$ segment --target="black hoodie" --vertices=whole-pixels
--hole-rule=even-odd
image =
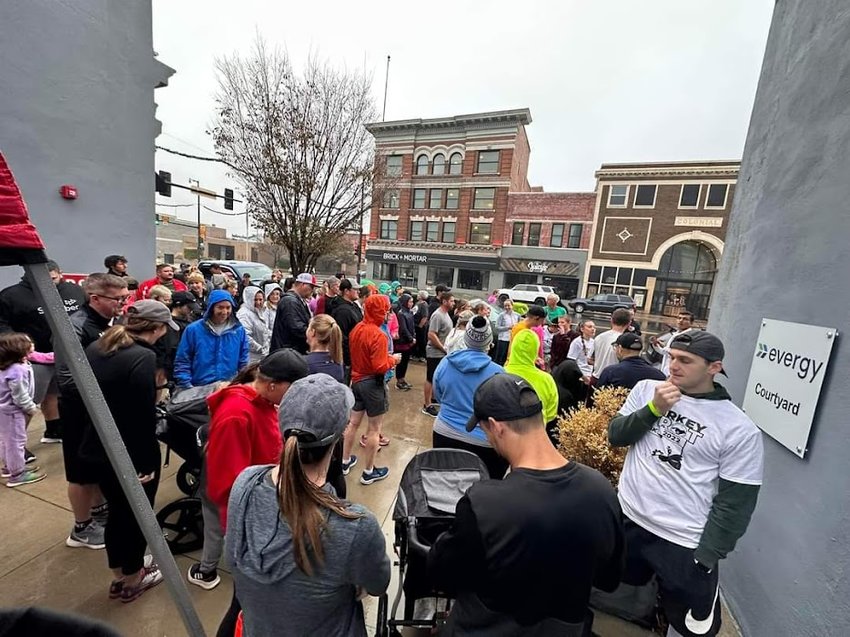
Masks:
[[[37,352],[53,352],[52,334],[45,316],[45,312],[30,282],[24,277],[21,282],[0,291],[0,333],[12,331],[26,333],[32,338]],[[80,309],[85,301],[85,294],[80,286],[63,280],[57,285],[57,289],[64,302],[66,312],[70,315]]]

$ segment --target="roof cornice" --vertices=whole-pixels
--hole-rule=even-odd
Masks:
[[[532,120],[529,108],[460,115],[442,118],[424,119],[420,118],[385,122],[377,122],[366,124],[366,129],[375,136],[410,131],[426,131],[431,130],[479,128],[491,125],[509,124],[528,125]]]
[[[728,162],[695,162],[644,164],[603,164],[601,168],[595,172],[595,178],[622,178],[646,176],[673,177],[698,176],[718,176],[737,177],[740,167],[740,161],[730,161]]]

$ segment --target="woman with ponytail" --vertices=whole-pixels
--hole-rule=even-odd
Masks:
[[[326,479],[333,449],[346,427],[354,400],[350,390],[325,374],[316,374],[295,382],[280,404],[279,428],[285,445],[278,464],[248,468],[241,473],[231,491],[228,509],[227,548],[238,598],[242,606],[245,634],[255,637],[308,635],[366,637],[361,597],[382,594],[389,584],[390,568],[384,538],[377,520],[366,508],[338,499]]]
[[[152,346],[170,329],[177,330],[168,308],[158,300],[140,300],[129,307],[123,324],[110,327],[100,339],[86,347],[86,354],[144,491],[152,506],[157,491],[161,464],[160,447],[156,435],[156,355]],[[99,485],[109,503],[105,532],[106,553],[114,578],[109,589],[109,597],[129,603],[163,580],[157,565],[143,566],[146,541],[97,434],[89,420],[85,426],[79,454],[99,467]]]
[[[344,373],[342,347],[342,336],[341,329],[333,318],[328,314],[319,314],[310,321],[306,334],[308,344],[310,352],[307,357],[307,362],[310,374],[319,373],[327,374],[339,382],[344,382]]]

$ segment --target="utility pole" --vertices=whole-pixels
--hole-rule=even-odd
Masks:
[[[361,268],[362,254],[363,232],[364,199],[364,191],[365,187],[364,182],[361,181],[360,204],[359,227],[359,234],[356,252],[357,256],[357,265],[356,280],[358,284],[361,282]]]
[[[382,117],[382,121],[385,121],[386,111],[387,98],[388,86],[388,81],[390,61],[390,55],[387,56],[387,61],[385,79],[385,87],[383,105]]]

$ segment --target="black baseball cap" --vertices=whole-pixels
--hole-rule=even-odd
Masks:
[[[350,279],[344,278],[340,282],[340,291],[343,291],[351,289],[355,289],[355,286]],[[359,288],[359,284],[357,287]]]
[[[308,366],[305,358],[294,350],[288,348],[281,349],[265,357],[259,364],[259,372],[264,376],[278,382],[293,382],[305,378],[308,374]]]
[[[435,291],[439,296],[439,294],[447,292],[451,292],[451,288],[448,286],[444,284],[439,284],[435,286]]]
[[[531,305],[528,309],[527,316],[532,316],[540,318],[546,318],[547,314],[545,310],[541,306],[535,305]]]
[[[615,344],[620,346],[627,350],[640,351],[643,349],[641,338],[636,334],[632,332],[625,332],[616,339]]]
[[[708,332],[702,331],[690,331],[679,335],[674,338],[669,345],[669,349],[676,349],[683,350],[701,357],[710,363],[723,360],[725,356],[725,349],[721,340],[716,336]],[[725,370],[721,369],[721,374],[726,375]]]
[[[197,307],[198,303],[196,297],[191,292],[181,291],[172,293],[172,307],[180,307],[188,305]]]
[[[529,417],[543,412],[543,405],[532,386],[521,377],[511,374],[496,374],[480,385],[475,392],[473,403],[473,414],[466,425],[466,431],[472,431],[480,421],[486,420],[491,417],[500,421],[513,421]],[[522,396],[529,392],[534,395],[534,401],[527,405],[523,405],[521,400]]]

